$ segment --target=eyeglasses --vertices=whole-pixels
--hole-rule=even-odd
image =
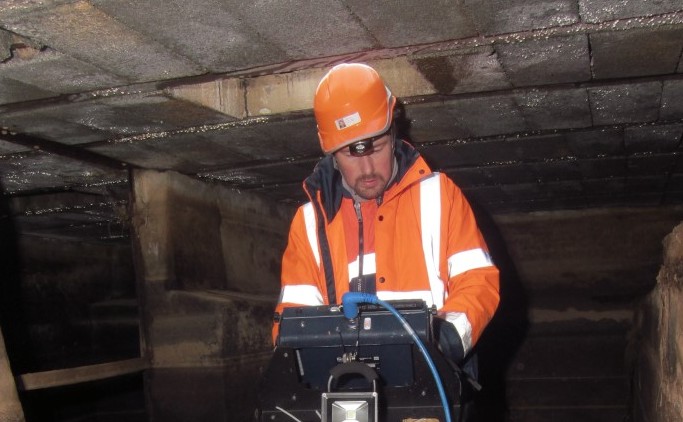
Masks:
[[[351,156],[358,157],[366,156],[372,154],[375,148],[374,146],[374,142],[390,134],[391,132],[391,128],[383,133],[379,135],[369,138],[358,141],[348,146],[349,150]]]

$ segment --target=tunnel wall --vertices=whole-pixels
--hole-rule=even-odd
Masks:
[[[4,338],[2,334],[2,327],[0,327],[0,398],[0,422],[25,422],[23,411],[16,388],[14,379],[7,356],[5,348]]]
[[[133,176],[134,201],[133,220],[135,258],[143,318],[143,349],[152,366],[146,379],[151,420],[182,421],[248,420],[253,416],[258,379],[272,352],[270,332],[273,312],[279,290],[279,260],[285,245],[291,213],[289,209],[277,207],[257,196],[238,192],[170,172],[134,171]]]
[[[661,264],[662,240],[683,218],[683,207],[630,208],[572,210],[495,215],[488,219],[485,213],[476,215],[501,276],[501,300],[498,310],[477,345],[480,381],[484,388],[477,398],[482,420],[503,420],[507,417],[516,420],[622,420],[628,411],[629,379],[624,353],[632,324],[635,305],[654,287],[657,271]]]
[[[664,240],[664,261],[657,278],[657,285],[644,301],[637,315],[635,327],[637,335],[634,344],[633,408],[635,422],[666,422],[683,420],[683,224],[679,224]]]
[[[654,208],[645,207],[641,208],[625,208],[557,211],[502,215],[494,219],[502,235],[517,272],[525,287],[535,298],[544,299],[547,295],[556,296],[560,293],[575,301],[577,292],[592,297],[622,297],[626,300],[644,294],[654,287],[654,280],[661,262],[662,240],[683,218],[683,207],[666,207]]]
[[[22,254],[22,283],[21,300],[28,346],[14,362],[22,373],[79,366],[131,358],[139,356],[137,306],[131,251],[129,244],[104,242],[90,239],[65,239],[30,236],[21,236],[20,243]]]

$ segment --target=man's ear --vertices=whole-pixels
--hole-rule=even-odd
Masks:
[[[338,170],[338,164],[335,156],[333,154],[332,157],[333,165],[334,169]]]

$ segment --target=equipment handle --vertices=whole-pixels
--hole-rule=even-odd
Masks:
[[[377,373],[369,366],[361,362],[346,362],[348,363],[343,363],[336,366],[330,370],[330,377],[328,383],[328,391],[331,391],[334,382],[335,387],[337,382],[342,376],[350,374],[358,374],[363,376],[366,380],[372,384],[374,388],[379,377]]]

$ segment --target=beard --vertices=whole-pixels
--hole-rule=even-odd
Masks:
[[[374,199],[378,197],[383,193],[387,183],[387,180],[379,174],[373,173],[374,174],[359,177],[355,182],[352,187],[355,193],[362,198],[366,200]]]

